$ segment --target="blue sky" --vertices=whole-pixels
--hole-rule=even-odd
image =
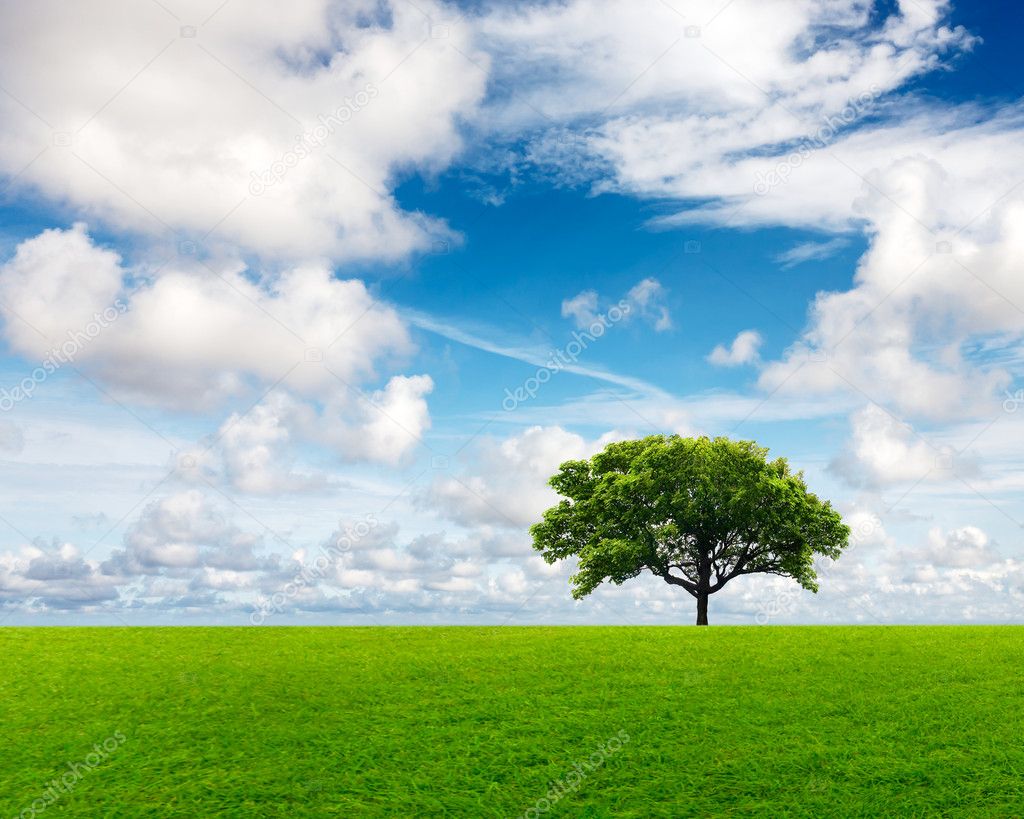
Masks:
[[[998,3],[746,2],[454,4],[302,1],[289,8],[185,0],[56,13],[45,3],[6,11],[0,73],[0,313],[3,318],[0,447],[5,469],[0,550],[0,616],[7,622],[177,623],[689,622],[691,601],[652,577],[600,591],[582,604],[568,598],[569,566],[548,566],[532,553],[526,528],[554,499],[544,482],[562,460],[589,455],[609,441],[657,432],[754,438],[806,471],[811,487],[833,500],[855,530],[854,548],[824,575],[816,598],[771,578],[733,584],[711,602],[717,622],[1019,622],[1024,589],[1021,549],[1021,339],[1024,332],[1021,74],[1011,15]],[[506,401],[597,320],[607,329],[511,410]],[[320,569],[315,558],[359,524],[369,527]],[[77,332],[68,361],[43,362]],[[629,306],[622,321],[602,319],[616,303]]]

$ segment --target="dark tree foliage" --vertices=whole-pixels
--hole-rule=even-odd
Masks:
[[[697,625],[707,625],[708,598],[737,576],[760,573],[788,576],[813,593],[818,590],[813,564],[816,554],[836,559],[848,543],[850,531],[830,504],[809,492],[801,473],[791,472],[786,459],[767,460],[768,450],[748,441],[658,435],[609,445],[591,459],[564,462],[549,483],[564,499],[544,513],[542,521],[531,528],[533,544],[548,563],[571,557],[578,558],[578,571],[572,578],[574,598],[581,599],[607,580],[619,584],[648,570],[668,583],[682,587],[697,600]]]

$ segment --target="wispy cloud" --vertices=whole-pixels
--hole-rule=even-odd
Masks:
[[[818,242],[803,242],[776,256],[775,259],[785,270],[808,261],[824,259],[834,255],[849,244],[849,240],[841,237],[837,237],[826,241]]]
[[[477,326],[471,331],[425,313],[410,309],[402,309],[398,312],[404,320],[413,326],[473,348],[538,367],[548,367],[553,351],[518,339],[510,339],[507,334],[494,328]],[[597,366],[583,366],[575,363],[561,365],[562,370],[625,388],[648,397],[670,398],[669,394],[656,386],[641,379],[619,374]],[[573,340],[571,336],[566,339],[567,343]]]

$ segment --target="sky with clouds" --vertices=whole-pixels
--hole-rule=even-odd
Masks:
[[[909,0],[572,0],[504,3],[419,0],[93,0],[77,4],[0,2],[0,622],[100,624],[691,623],[693,599],[651,576],[571,601],[567,565],[548,566],[532,551],[527,528],[556,498],[545,482],[562,461],[589,456],[611,441],[657,433],[754,438],[804,471],[813,490],[833,500],[854,531],[849,552],[820,568],[817,596],[778,578],[742,578],[711,599],[713,623],[1021,622],[1024,611],[1024,111],[1018,95],[1022,73],[1012,13],[1000,4]]]

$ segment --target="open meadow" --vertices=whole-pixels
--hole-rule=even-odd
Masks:
[[[536,817],[827,816],[1022,816],[1024,806],[1024,629],[1016,627],[900,627],[630,628],[614,627],[306,628],[0,628],[0,815],[201,817],[368,816]]]

